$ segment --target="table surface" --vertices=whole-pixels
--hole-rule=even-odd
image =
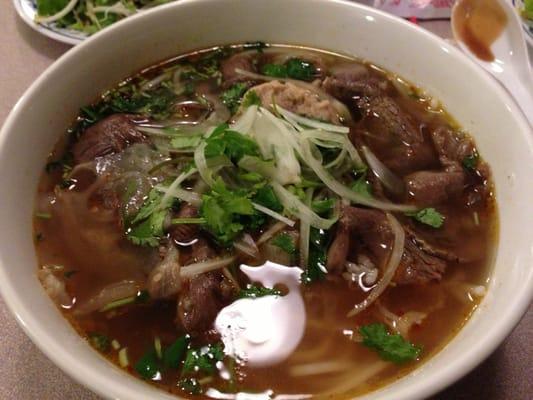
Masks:
[[[0,400],[16,399],[21,400],[40,399],[53,400],[74,399],[81,400],[96,400],[100,398],[72,380],[43,355],[21,330],[0,297]],[[483,363],[472,372],[454,385],[431,399],[434,400],[480,400],[527,400],[533,398],[533,386],[531,382],[533,375],[533,340],[531,336],[533,329],[533,306],[506,341]],[[56,59],[71,47],[42,36],[29,28],[17,15],[10,0],[0,0],[0,113],[0,124],[2,124],[12,107],[30,84]],[[450,37],[449,21],[424,23],[424,27],[443,37]]]

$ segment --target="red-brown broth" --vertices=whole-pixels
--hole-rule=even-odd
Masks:
[[[409,340],[424,348],[419,360],[402,365],[387,364],[381,369],[379,356],[351,339],[349,331],[356,332],[359,325],[384,320],[374,305],[354,318],[347,318],[347,312],[367,295],[360,290],[349,288],[345,280],[337,276],[302,288],[307,314],[307,324],[304,337],[294,354],[280,364],[264,369],[239,368],[237,390],[257,393],[272,389],[275,394],[321,394],[339,391],[334,398],[341,399],[368,392],[389,383],[410,372],[445,346],[462,327],[479,304],[479,298],[461,301],[451,294],[450,287],[460,282],[484,286],[488,281],[492,250],[495,242],[497,223],[494,200],[490,195],[486,201],[467,206],[463,197],[439,206],[439,210],[446,218],[444,227],[437,229],[409,223],[425,239],[475,261],[461,264],[449,262],[443,281],[422,286],[390,286],[380,298],[380,303],[398,316],[411,310],[428,313],[422,324],[411,329]],[[40,266],[61,264],[65,271],[76,271],[66,280],[67,290],[80,305],[105,286],[121,280],[135,280],[141,287],[148,272],[158,261],[157,249],[138,248],[125,239],[122,228],[112,216],[112,211],[86,207],[78,203],[68,218],[64,203],[53,191],[62,178],[60,173],[43,173],[37,192],[37,211],[51,213],[51,219],[35,218],[36,250]],[[64,309],[63,314],[83,337],[95,331],[119,342],[121,347],[127,347],[130,365],[126,370],[136,375],[131,366],[153,345],[154,337],[159,337],[164,347],[183,334],[176,326],[176,301],[167,300],[126,307],[106,313],[95,312],[83,317],[75,317],[75,306],[70,310]],[[425,134],[439,126],[457,127],[452,118],[440,107],[430,107],[431,101],[412,85],[400,84],[404,93],[390,85],[387,93],[416,121]],[[332,361],[346,363],[346,369],[339,372],[292,378],[290,369],[296,365],[327,362]],[[177,387],[180,371],[166,371],[160,380],[151,382],[164,390],[186,397],[207,398],[187,395]],[[349,386],[349,380],[378,365],[377,373],[353,388]],[[164,68],[184,59],[180,58],[145,71],[148,80]],[[323,56],[328,66],[347,59],[315,52],[319,56]],[[378,157],[387,153],[387,149],[378,145],[378,141],[368,141]],[[228,389],[227,383],[216,377],[209,385],[223,391]],[[386,75],[376,68],[371,71],[378,79],[397,79],[391,75]],[[118,352],[113,350],[105,356],[117,364]],[[71,200],[79,194],[72,191],[62,194]],[[408,222],[408,218],[398,214],[400,221]],[[60,145],[53,156],[63,153]],[[78,218],[77,223],[71,223],[72,214]],[[192,60],[199,55],[185,56]],[[83,185],[80,180],[74,187]],[[109,213],[109,218],[100,216]]]

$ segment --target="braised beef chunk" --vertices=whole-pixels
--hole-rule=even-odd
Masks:
[[[132,121],[132,116],[125,114],[113,114],[88,128],[82,134],[80,138],[74,145],[72,149],[75,164],[90,161],[99,157],[119,152],[123,150],[132,143],[147,142],[145,136],[136,129],[135,125]]]
[[[432,131],[432,137],[435,148],[439,156],[439,160],[444,167],[448,167],[457,163],[462,163],[465,158],[474,154],[474,145],[471,139],[463,135],[461,135],[449,128],[442,127]]]
[[[171,239],[178,243],[188,243],[194,240],[197,236],[199,229],[198,225],[194,224],[174,224],[169,228],[169,232]],[[177,212],[176,218],[194,218],[198,216],[198,208],[190,204],[183,204],[180,208],[178,214]]]
[[[378,265],[383,263],[387,256],[393,240],[393,235],[385,214],[381,211],[354,207],[345,207],[337,227],[336,235],[328,251],[327,258],[327,270],[335,272],[342,271],[348,258],[356,250],[365,251],[380,261]],[[434,249],[418,238],[412,230],[408,230],[406,234],[405,247],[401,261],[395,276],[394,281],[399,284],[423,284],[435,280],[440,280],[447,264],[443,258],[450,257],[446,252]]]
[[[192,334],[211,329],[214,321],[218,313],[227,303],[228,298],[224,298],[222,286],[223,278],[221,274],[217,272],[209,272],[194,277],[185,286],[182,291],[178,304],[178,315],[179,321],[182,326],[187,332]]]
[[[238,53],[222,61],[221,66],[221,70],[223,78],[223,83],[224,87],[229,87],[236,83],[250,81],[250,78],[244,76],[236,72],[236,69],[239,69],[250,72],[256,72],[252,57],[246,53]]]
[[[406,183],[408,196],[412,199],[415,204],[422,206],[436,205],[444,202],[451,198],[456,197],[463,190],[465,182],[464,172],[460,170],[455,171],[419,171],[406,176],[404,179]]]

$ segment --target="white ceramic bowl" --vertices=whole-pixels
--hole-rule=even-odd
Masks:
[[[73,378],[106,398],[136,400],[145,399],[176,399],[128,375],[102,358],[83,341],[63,318],[47,297],[36,278],[36,260],[32,239],[31,217],[36,186],[48,153],[62,132],[69,126],[80,107],[94,100],[104,90],[112,87],[125,77],[156,62],[192,50],[216,45],[260,40],[271,43],[300,44],[359,56],[384,67],[425,88],[444,103],[453,116],[475,137],[481,153],[493,168],[500,219],[500,238],[488,294],[467,325],[446,348],[416,371],[387,387],[363,397],[367,399],[419,399],[429,396],[464,375],[492,352],[510,332],[527,308],[533,293],[532,206],[533,188],[531,170],[533,163],[533,144],[530,129],[513,102],[497,83],[454,48],[435,36],[399,19],[349,2],[316,0],[183,0],[128,19],[96,35],[65,54],[37,80],[14,107],[0,134],[0,186],[3,192],[0,213],[0,288],[6,302],[22,327],[43,352]]]

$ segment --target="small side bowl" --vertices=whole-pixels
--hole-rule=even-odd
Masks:
[[[407,22],[372,9],[346,1],[308,0],[272,0],[261,2],[250,0],[182,0],[127,19],[95,35],[67,53],[51,66],[26,92],[12,110],[0,134],[0,179],[3,195],[0,211],[0,291],[22,328],[47,356],[72,377],[105,398],[169,400],[177,399],[130,376],[101,357],[71,328],[46,295],[36,277],[37,264],[32,237],[32,215],[37,182],[50,149],[75,117],[79,107],[92,101],[101,93],[142,68],[179,54],[216,45],[257,41],[303,45],[354,55],[371,61],[417,84],[442,102],[461,125],[475,137],[481,153],[493,169],[500,220],[500,237],[487,296],[461,332],[438,354],[411,374],[384,388],[362,397],[368,400],[386,399],[411,400],[424,398],[442,389],[464,375],[490,354],[512,330],[529,305],[533,294],[533,257],[530,228],[533,224],[531,165],[533,165],[533,142],[529,126],[510,98],[499,85],[456,49],[437,37]]]

